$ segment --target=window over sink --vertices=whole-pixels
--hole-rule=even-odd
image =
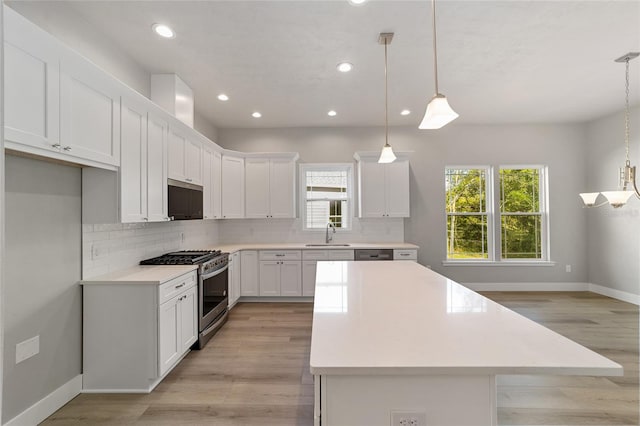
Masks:
[[[302,210],[302,216],[305,230],[324,230],[329,222],[337,229],[351,229],[352,206],[352,164],[300,164],[300,171]]]

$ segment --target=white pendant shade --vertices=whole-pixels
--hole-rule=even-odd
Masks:
[[[600,193],[598,192],[594,192],[596,193],[581,193],[579,194],[582,199],[584,204],[589,207],[595,205],[595,202],[597,198]]]
[[[427,106],[424,117],[418,129],[439,129],[455,119],[459,116],[449,105],[445,96],[441,94],[437,94],[432,99]]]
[[[381,153],[378,163],[391,163],[396,160],[396,157],[391,146],[389,145],[385,145],[382,150]]]
[[[601,194],[606,197],[610,205],[615,208],[621,207],[625,205],[630,197],[634,194],[634,191],[606,191]]]

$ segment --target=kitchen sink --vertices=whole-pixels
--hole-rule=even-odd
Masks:
[[[343,244],[323,243],[325,244],[322,243],[318,244],[307,244],[304,246],[309,247],[348,247],[351,245],[349,244]]]

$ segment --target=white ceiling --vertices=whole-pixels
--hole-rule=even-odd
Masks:
[[[352,6],[347,0],[323,1],[101,1],[47,2],[52,12],[48,19],[55,20],[56,13],[77,12],[150,73],[176,73],[194,89],[196,109],[218,128],[271,127],[356,126],[384,125],[384,48],[376,42],[380,32],[396,32],[389,50],[389,102],[390,124],[417,126],[434,91],[430,1],[373,1],[361,6]],[[437,5],[440,90],[460,116],[457,123],[546,123],[587,121],[624,108],[624,65],[612,60],[630,51],[640,51],[640,1],[465,1],[439,0]],[[178,33],[174,40],[163,40],[151,33],[151,25],[156,22],[168,23]],[[632,104],[640,104],[640,58],[632,63]],[[336,64],[344,59],[355,64],[355,69],[349,74],[337,73]],[[226,103],[215,99],[222,91],[232,98]],[[249,115],[257,109],[264,115],[258,121]],[[398,114],[405,107],[413,114],[403,117]],[[325,113],[332,108],[339,114],[332,118]]]

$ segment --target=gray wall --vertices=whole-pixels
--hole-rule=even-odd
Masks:
[[[3,355],[4,380],[2,423],[6,422],[81,373],[81,292],[78,282],[81,272],[81,169],[19,157],[7,156],[5,161],[6,183],[6,246],[4,275],[4,329],[5,345]],[[40,335],[40,354],[15,365],[15,344]]]
[[[589,209],[587,213],[587,226],[584,232],[588,234],[588,275],[591,283],[634,294],[640,295],[640,210],[640,201],[633,196],[625,207],[614,209],[608,205],[597,209]],[[617,190],[617,169],[624,165],[625,158],[624,143],[624,112],[619,112],[614,115],[594,121],[587,126],[587,152],[588,188],[590,192]],[[632,165],[640,165],[640,107],[633,109],[630,121],[630,159]]]
[[[411,151],[411,217],[405,220],[405,241],[420,245],[419,262],[455,280],[466,283],[571,282],[587,282],[586,251],[586,218],[577,194],[582,191],[585,178],[584,155],[585,134],[583,125],[534,125],[478,126],[452,124],[438,131],[423,131],[406,127],[390,129],[390,141],[395,151]],[[481,165],[544,164],[549,167],[551,258],[558,264],[550,267],[461,266],[451,267],[441,265],[445,258],[444,169],[446,165]],[[352,162],[354,152],[379,150],[383,144],[384,132],[383,128],[297,128],[293,129],[219,129],[219,143],[225,148],[243,151],[291,151],[300,153],[300,162]],[[573,272],[565,273],[565,264],[571,264]]]

